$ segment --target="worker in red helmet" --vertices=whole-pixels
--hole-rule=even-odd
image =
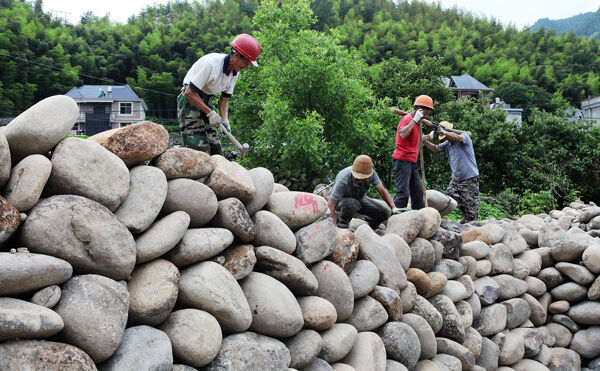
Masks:
[[[414,109],[411,113],[404,116],[400,121],[397,130],[396,143],[396,147],[392,157],[395,183],[396,187],[396,194],[394,198],[394,203],[397,208],[406,208],[410,197],[412,210],[418,210],[425,206],[417,161],[419,141],[427,139],[429,137],[420,135],[420,120],[427,117],[433,111],[434,107],[432,98],[426,95],[419,95],[414,102]]]
[[[223,154],[217,130],[222,124],[226,130],[231,131],[228,115],[228,102],[232,94],[240,72],[245,69],[251,64],[257,66],[257,59],[261,51],[260,45],[255,38],[247,34],[239,34],[231,43],[232,49],[230,54],[212,53],[205,55],[195,62],[184,78],[181,91],[177,99],[178,119],[184,146],[202,151],[211,154]],[[213,99],[217,94],[221,94],[218,103],[218,114],[213,103]]]

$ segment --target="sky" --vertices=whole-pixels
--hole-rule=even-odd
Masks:
[[[520,29],[534,24],[538,18],[561,19],[582,13],[593,11],[597,11],[600,6],[600,0],[573,0],[569,1],[561,0],[424,0],[430,3],[440,2],[443,8],[450,8],[455,7],[472,13],[476,16],[488,18],[493,17],[505,25],[512,25]],[[110,19],[124,24],[131,15],[136,15],[148,6],[160,3],[165,4],[169,0],[111,0],[89,1],[55,0],[43,0],[43,10],[51,13],[55,16],[65,18],[72,23],[77,23],[84,12],[89,11],[98,16],[103,16],[108,14]]]

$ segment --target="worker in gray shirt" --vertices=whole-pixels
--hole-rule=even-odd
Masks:
[[[365,216],[365,219],[374,231],[385,220],[390,216],[392,210],[396,209],[392,198],[381,182],[378,175],[373,169],[373,164],[371,158],[366,155],[358,155],[354,161],[353,165],[342,170],[337,175],[331,193],[328,204],[334,224],[341,228],[348,228],[350,222],[355,213],[359,213]],[[368,188],[371,183],[382,197],[388,206],[384,204],[366,196]]]
[[[437,152],[446,151],[452,174],[452,177],[447,189],[447,195],[455,199],[463,216],[461,223],[465,223],[478,220],[479,186],[479,173],[475,157],[472,140],[469,135],[465,133],[459,134],[444,130],[444,128],[452,129],[452,124],[448,122],[442,121],[438,130],[440,140],[447,139],[438,145],[426,141],[425,146],[433,152]],[[429,140],[433,139],[436,131],[432,131],[429,135]]]

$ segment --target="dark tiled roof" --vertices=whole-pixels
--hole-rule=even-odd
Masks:
[[[120,86],[111,86],[112,92],[110,96],[108,96],[108,85],[85,85],[79,88],[74,88],[69,91],[66,95],[76,99],[102,98],[111,99],[140,99],[135,93],[128,85]]]
[[[448,80],[449,86],[455,89],[474,90],[486,90],[491,91],[494,89],[491,89],[486,86],[468,74],[464,74],[461,76],[453,76]]]

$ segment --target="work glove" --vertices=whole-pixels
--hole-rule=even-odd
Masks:
[[[445,131],[443,127],[442,127],[438,128],[438,130],[439,134],[446,135],[447,133],[446,129]]]
[[[413,119],[416,123],[419,123],[421,119],[422,119],[424,114],[423,113],[423,109],[419,109],[415,114],[415,115]]]
[[[433,140],[435,137],[436,130],[433,130],[428,134],[429,140]]]
[[[225,128],[228,132],[231,132],[231,128],[229,122],[230,121],[224,120],[223,119],[222,123]]]
[[[209,121],[209,125],[214,129],[220,128],[221,118],[213,109],[207,116]]]

